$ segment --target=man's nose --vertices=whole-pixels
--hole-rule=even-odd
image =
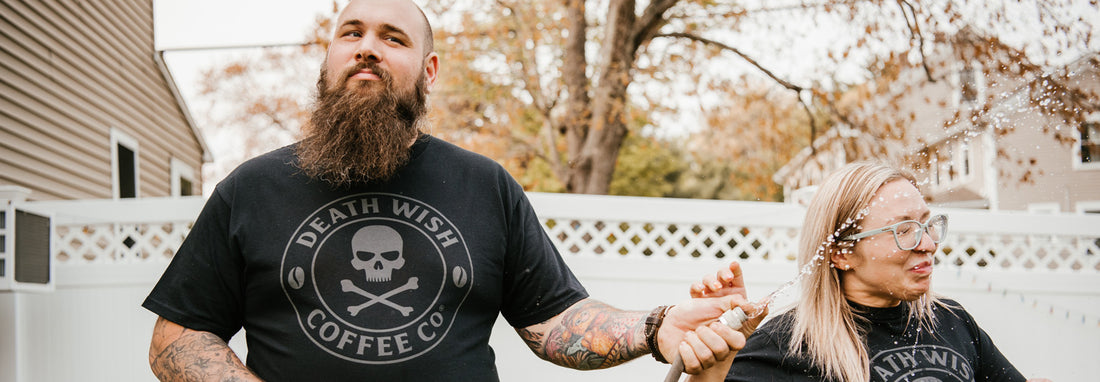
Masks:
[[[355,58],[357,61],[361,61],[368,62],[366,61],[380,62],[382,59],[381,55],[377,46],[378,40],[373,36],[368,36],[360,40],[356,48],[356,53]]]

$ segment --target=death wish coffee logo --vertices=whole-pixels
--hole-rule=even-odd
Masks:
[[[415,358],[434,348],[447,334],[458,310],[470,291],[474,275],[468,249],[460,233],[446,217],[430,206],[417,200],[394,194],[370,193],[345,197],[321,207],[301,222],[285,248],[281,269],[282,286],[296,312],[301,329],[318,347],[342,359],[367,364],[389,364]]]
[[[918,345],[901,347],[882,351],[875,355],[870,361],[872,381],[902,382],[900,381],[919,382],[974,381],[974,376],[972,367],[964,356],[950,348],[933,345]]]

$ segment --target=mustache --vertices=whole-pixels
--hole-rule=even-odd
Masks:
[[[391,75],[386,70],[381,68],[376,62],[359,62],[355,65],[342,70],[341,77],[346,83],[347,79],[364,69],[368,69],[380,78],[383,83],[390,83],[392,79]]]

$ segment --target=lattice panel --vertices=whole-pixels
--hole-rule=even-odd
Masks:
[[[737,226],[722,226],[702,224],[675,224],[652,222],[633,222],[602,220],[572,220],[548,219],[543,221],[550,237],[563,255],[588,256],[602,256],[737,259],[744,262],[795,262],[798,230],[785,228]],[[952,234],[935,255],[938,263],[944,262],[965,268],[1100,273],[1100,238],[1041,235]]]
[[[605,257],[689,259],[703,258],[734,259],[744,262],[765,262],[794,263],[797,249],[798,230],[794,228],[639,221],[555,218],[542,220],[547,232],[561,253],[568,256],[601,256]],[[1058,272],[1100,273],[1100,236],[1038,235],[1016,235],[952,233],[936,255],[937,261],[966,268]],[[192,222],[151,222],[136,224],[107,224],[59,225],[55,227],[53,250],[58,263],[110,263],[156,261],[168,261],[191,229]]]
[[[635,222],[600,220],[567,220],[545,219],[543,223],[555,244],[564,255],[646,257],[738,259],[742,261],[765,261],[794,262],[797,230],[784,228],[725,226],[706,224],[676,224],[653,222]]]
[[[54,258],[63,263],[111,263],[157,261],[165,261],[171,258],[191,228],[192,222],[177,222],[173,223],[105,224],[62,226],[56,226],[53,242]]]
[[[1100,272],[1100,238],[1045,235],[1023,236],[1019,235],[1005,236],[978,234],[957,234],[950,237],[937,253],[937,260],[965,268],[980,268],[1010,270],[1090,272]]]

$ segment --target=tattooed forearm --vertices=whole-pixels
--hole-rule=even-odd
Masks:
[[[520,336],[530,349],[542,358],[546,360],[543,344],[545,337],[543,333],[530,330],[526,328],[516,329]]]
[[[634,359],[649,352],[644,336],[644,319],[648,312],[623,311],[594,300],[585,300],[576,304],[554,319],[546,323],[519,330],[521,336],[540,357],[560,365],[583,370],[606,368]]]
[[[151,354],[151,364],[152,370],[159,380],[166,382],[187,381],[261,381],[253,375],[228,346],[225,342],[212,333],[182,329],[178,336],[155,356]],[[155,331],[154,336],[160,335],[160,331]],[[163,328],[158,320],[158,329]]]

